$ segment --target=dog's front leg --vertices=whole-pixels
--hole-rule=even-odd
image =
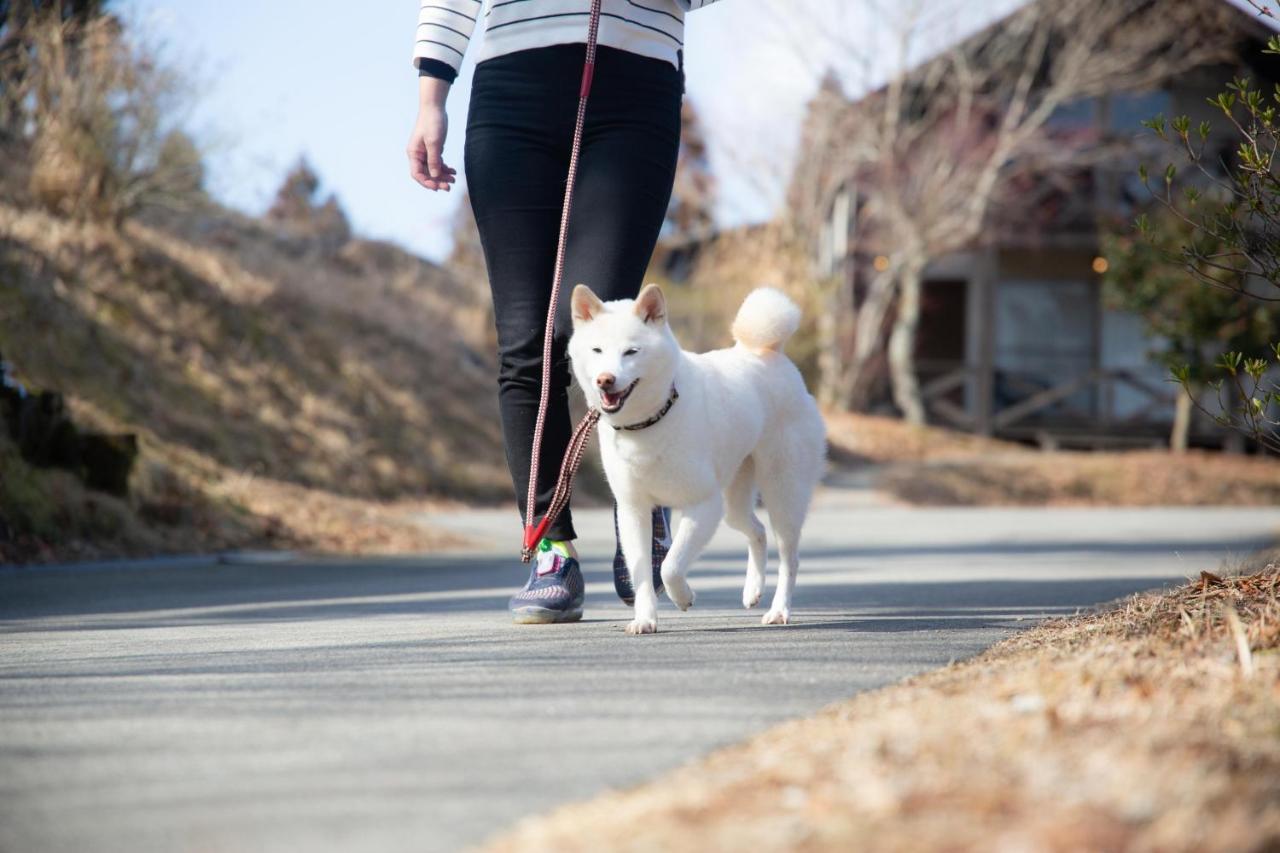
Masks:
[[[694,603],[695,594],[686,581],[686,575],[693,562],[706,546],[715,532],[723,516],[723,501],[720,493],[716,492],[713,497],[694,505],[681,509],[679,522],[674,535],[672,545],[661,566],[661,574],[668,596],[682,611],[687,609]]]
[[[630,575],[635,595],[634,605],[635,617],[625,630],[630,634],[656,633],[657,600],[652,571],[652,507],[647,504],[623,497],[617,495],[619,539]]]

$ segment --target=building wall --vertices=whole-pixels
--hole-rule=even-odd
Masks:
[[[1057,384],[1096,368],[1126,371],[1140,382],[1166,392],[1173,389],[1166,381],[1168,371],[1149,354],[1160,344],[1146,335],[1141,318],[1135,313],[1109,309],[1103,302],[1100,277],[1092,270],[1093,252],[1065,250],[1009,250],[1001,253],[996,298],[996,369],[1021,371]],[[1072,407],[1121,420],[1142,412],[1151,401],[1150,395],[1126,382],[1116,382],[1070,397]],[[1144,419],[1162,424],[1172,419],[1172,408],[1158,407],[1147,413]]]

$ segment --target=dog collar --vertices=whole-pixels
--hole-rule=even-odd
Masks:
[[[658,422],[668,413],[679,396],[676,388],[673,383],[668,399],[659,411],[650,417],[640,422],[626,425],[613,427],[616,431],[620,431],[624,430],[631,431],[641,430],[651,426]]]

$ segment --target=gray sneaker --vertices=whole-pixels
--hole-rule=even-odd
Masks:
[[[544,543],[539,549],[528,581],[524,587],[510,599],[508,607],[516,624],[534,624],[578,621],[582,618],[585,586],[578,561],[571,557],[565,557],[552,550]]]
[[[658,507],[653,510],[652,519],[652,569],[655,592],[660,596],[665,589],[661,577],[661,565],[671,546],[670,517],[670,509],[665,507]],[[614,508],[615,540],[618,542],[613,563],[613,574],[616,592],[621,600],[629,606],[634,606],[635,594],[620,543],[618,527],[617,508],[615,503]]]

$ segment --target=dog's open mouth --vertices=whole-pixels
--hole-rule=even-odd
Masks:
[[[606,413],[611,414],[618,412],[623,406],[626,400],[639,381],[638,378],[626,387],[618,391],[611,392],[600,389],[601,407],[602,411]]]

